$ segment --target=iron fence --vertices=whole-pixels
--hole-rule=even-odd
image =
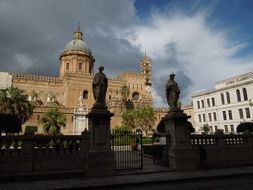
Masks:
[[[112,148],[115,154],[116,160],[116,170],[135,169],[142,169],[143,167],[143,161],[142,140],[142,132],[140,131],[136,131],[132,132],[128,131],[113,131],[111,136],[112,138]]]

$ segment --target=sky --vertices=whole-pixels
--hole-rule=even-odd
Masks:
[[[109,76],[115,76],[121,72],[128,71],[138,71],[140,61],[145,52],[152,59],[152,91],[155,106],[166,106],[165,93],[165,84],[171,73],[176,73],[175,79],[181,88],[180,100],[185,104],[190,104],[192,93],[212,89],[217,81],[221,80],[248,72],[253,71],[253,0],[247,0],[113,0],[77,0],[73,1],[65,0],[0,0],[0,71],[7,72],[59,76],[59,56],[68,42],[73,39],[73,34],[79,22],[81,30],[84,34],[84,39],[91,50],[95,59],[95,71],[102,64],[105,68],[105,73]]]

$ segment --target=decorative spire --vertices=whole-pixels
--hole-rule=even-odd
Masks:
[[[145,62],[150,62],[150,59],[147,55],[145,50],[144,55],[142,59],[143,62],[147,61]]]
[[[83,37],[83,34],[80,30],[80,24],[78,21],[78,25],[76,31],[75,30],[73,39],[78,39],[83,40],[82,35]]]

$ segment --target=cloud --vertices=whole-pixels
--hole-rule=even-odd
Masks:
[[[104,65],[106,73],[114,76],[120,72],[128,70],[138,70],[140,58],[146,51],[152,60],[153,68],[153,91],[155,106],[166,106],[164,86],[171,72],[176,73],[176,79],[182,90],[181,98],[184,103],[189,102],[192,93],[199,90],[212,88],[216,81],[252,70],[252,57],[242,58],[237,57],[238,52],[248,45],[248,42],[240,43],[229,38],[231,29],[216,28],[209,22],[210,10],[215,8],[214,4],[210,8],[200,7],[197,11],[185,12],[174,6],[169,6],[162,11],[156,10],[145,18],[139,18],[133,1],[129,0],[91,0],[77,0],[73,2],[66,0],[59,1],[55,0],[46,0],[42,1],[28,0],[19,1],[11,0],[9,1],[0,1],[0,22],[1,26],[0,35],[0,42],[1,71],[14,72],[20,72],[49,75],[58,75],[59,65],[59,56],[67,42],[71,40],[77,23],[81,22],[81,29],[84,33],[84,37],[96,60],[95,67]],[[198,7],[198,2],[194,6]]]
[[[106,70],[110,75],[127,70],[132,70],[137,68],[138,62],[141,57],[139,49],[135,48],[126,40],[117,38],[113,35],[116,30],[123,28],[127,28],[138,19],[135,13],[136,11],[132,1],[124,0],[119,1],[111,0],[104,1],[100,0],[77,0],[74,2],[66,0],[56,1],[58,0],[47,0],[41,1],[27,0],[19,1],[12,0],[8,1],[0,1],[0,22],[1,26],[0,35],[0,45],[1,71],[31,73],[49,75],[58,75],[59,67],[59,55],[63,50],[68,41],[72,40],[73,34],[78,22],[80,22],[81,29],[84,33],[84,38],[94,55],[96,60],[95,66],[97,69],[99,65],[106,65]]]
[[[223,28],[216,29],[208,25],[208,18],[209,14],[201,11],[191,16],[184,14],[180,11],[173,10],[173,14],[161,14],[153,13],[148,24],[143,24],[133,27],[131,35],[121,35],[128,39],[134,46],[139,48],[143,52],[147,52],[152,59],[153,63],[153,86],[155,98],[155,104],[161,106],[166,105],[164,91],[164,85],[169,78],[169,74],[173,72],[176,73],[176,78],[182,90],[181,98],[184,103],[190,102],[190,97],[192,93],[201,89],[208,89],[213,88],[215,82],[236,75],[249,71],[250,67],[252,70],[252,58],[236,58],[236,54],[248,44],[242,43],[237,44],[229,38],[229,33]]]

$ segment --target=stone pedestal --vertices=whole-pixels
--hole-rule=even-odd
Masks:
[[[109,111],[105,105],[101,104],[94,104],[93,108],[92,109],[86,116],[88,118],[89,122],[89,126],[91,145],[89,152],[88,150],[87,161],[87,176],[100,176],[113,175],[115,170],[115,158],[114,153],[111,149],[110,142],[110,122],[111,118],[114,114]]]
[[[181,110],[178,110],[174,111],[170,111],[166,114],[164,118],[163,118],[165,122],[165,131],[169,134],[170,138],[169,137],[170,140],[168,148],[169,148],[168,152],[169,160],[169,167],[172,169],[180,170],[195,169],[199,168],[199,156],[198,149],[192,146],[190,141],[189,124],[187,120],[189,117]]]

